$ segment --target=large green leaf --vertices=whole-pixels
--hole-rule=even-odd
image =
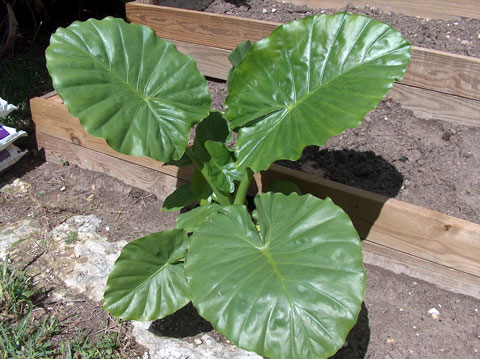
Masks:
[[[124,319],[146,321],[162,318],[178,310],[188,303],[190,290],[184,275],[184,266],[182,260],[187,249],[187,234],[184,230],[175,229],[169,231],[154,233],[142,238],[137,239],[131,242],[124,247],[109,276],[104,297],[104,309],[116,316]]]
[[[323,200],[307,195],[268,193],[257,196],[255,200],[257,211],[259,232],[245,206],[237,205],[225,207],[216,214],[212,214],[194,230],[186,258],[185,272],[191,287],[192,301],[202,316],[212,323],[215,328],[239,346],[270,358],[291,358],[314,359],[329,357],[341,347],[349,331],[356,322],[360,309],[365,287],[365,281],[360,240],[348,216],[329,199]]]
[[[46,51],[47,66],[55,88],[72,115],[78,117],[87,132],[94,136],[105,138],[113,149],[126,154],[139,156],[144,155],[164,162],[180,159],[188,143],[190,128],[208,115],[211,100],[205,78],[198,70],[192,58],[177,51],[174,45],[157,37],[151,28],[134,24],[127,24],[123,20],[110,17],[100,21],[92,19],[85,22],[75,22],[67,28],[59,28],[52,37],[50,45]]]
[[[226,104],[226,114],[233,128],[240,131],[235,152],[240,170],[249,166],[255,171],[266,170],[272,162],[281,159],[295,160],[299,158],[304,147],[308,145],[322,145],[333,135],[340,133],[347,128],[357,127],[367,112],[375,107],[392,86],[394,81],[402,79],[410,57],[410,44],[391,26],[364,16],[341,13],[333,15],[312,16],[301,20],[280,26],[269,36],[253,45],[235,70]]]

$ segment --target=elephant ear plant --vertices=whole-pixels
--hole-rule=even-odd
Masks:
[[[254,197],[255,210],[250,211],[245,204],[247,190],[254,174],[267,169],[273,162],[280,159],[297,160],[306,145],[322,145],[332,136],[359,125],[364,115],[378,104],[396,80],[402,79],[410,57],[410,44],[392,27],[364,16],[340,14],[313,16],[281,26],[256,44],[242,43],[230,56],[233,67],[229,75],[225,114],[210,109],[211,100],[206,81],[191,57],[178,52],[170,42],[157,38],[150,28],[111,18],[74,23],[66,29],[61,28],[53,35],[46,53],[48,68],[56,90],[68,109],[91,135],[104,138],[114,150],[133,156],[148,156],[156,160],[180,166],[192,162],[195,168],[191,182],[179,188],[165,200],[164,210],[177,210],[193,203],[200,204],[196,208],[179,216],[175,228],[136,239],[125,246],[109,276],[104,299],[104,308],[114,315],[126,319],[148,321],[168,316],[191,301],[198,311],[214,328],[240,347],[268,358],[327,358],[341,347],[359,315],[365,287],[360,240],[348,216],[330,200],[300,194],[293,184],[275,183],[270,191]],[[196,136],[193,146],[188,146],[190,132],[194,124]],[[232,131],[237,133],[236,144],[232,146]]]

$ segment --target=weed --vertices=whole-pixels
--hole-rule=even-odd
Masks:
[[[73,244],[78,238],[78,232],[76,231],[71,231],[68,236],[65,240],[65,243],[68,245]]]

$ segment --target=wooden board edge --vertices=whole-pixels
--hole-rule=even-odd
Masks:
[[[440,288],[453,292],[474,297],[480,299],[480,277],[446,267],[442,265],[412,256],[372,242],[362,241],[363,251],[363,260],[365,264],[374,265],[398,274],[402,274],[434,284]]]
[[[106,174],[119,180],[131,186],[139,188],[153,194],[162,201],[178,187],[186,182],[180,179],[158,171],[153,170],[137,164],[110,156],[87,148],[76,145],[37,131],[37,140],[39,148],[44,148],[47,161],[58,163],[60,159],[68,160],[69,164],[73,164],[83,169]]]
[[[451,0],[435,0],[437,9],[435,10],[426,2],[420,2],[416,0],[404,0],[400,1],[380,0],[300,0],[285,0],[289,3],[300,6],[304,5],[314,9],[317,8],[333,8],[337,9],[345,7],[349,2],[356,6],[363,6],[368,5],[372,7],[378,8],[386,12],[390,11],[407,15],[431,19],[441,19],[446,20],[459,19],[463,17],[470,18],[480,19],[480,6],[476,5],[470,0],[471,6],[466,6],[469,2],[461,1],[455,1],[453,4]]]
[[[403,107],[412,111],[416,117],[428,120],[435,119],[446,121],[459,125],[480,127],[480,101],[438,92],[401,83],[395,83],[393,89],[389,92],[388,96],[400,103]]]

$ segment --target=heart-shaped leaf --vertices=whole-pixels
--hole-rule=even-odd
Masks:
[[[279,27],[269,36],[253,45],[235,70],[226,102],[226,114],[234,130],[239,130],[235,153],[239,170],[249,167],[256,172],[267,169],[272,162],[280,159],[297,160],[306,145],[322,145],[333,135],[340,133],[347,128],[357,127],[367,112],[375,107],[392,86],[394,81],[402,79],[410,57],[410,44],[391,26],[364,16],[340,13],[333,15],[312,16]]]
[[[192,301],[202,317],[211,322],[216,329],[239,346],[270,358],[296,358],[315,359],[330,357],[342,346],[349,331],[356,322],[361,306],[365,285],[365,281],[360,240],[348,216],[329,199],[323,200],[307,195],[268,193],[257,196],[255,200],[257,211],[259,232],[245,206],[237,205],[225,207],[216,214],[212,214],[196,228],[192,236],[186,259],[185,272],[191,287]]]
[[[135,24],[128,24],[122,20],[109,17],[101,21],[93,19],[83,22],[75,22],[67,28],[59,28],[52,37],[50,45],[46,51],[47,65],[54,87],[72,115],[79,118],[86,131],[95,137],[103,137],[112,148],[125,154],[139,156],[144,155],[163,162],[180,159],[188,143],[190,128],[208,115],[211,100],[205,78],[198,70],[192,58],[178,52],[173,44],[157,37],[152,29]]]
[[[124,319],[146,321],[162,318],[177,311],[188,303],[190,290],[185,278],[183,260],[187,247],[187,234],[184,230],[175,229],[169,231],[154,233],[142,238],[137,239],[131,242],[124,247],[109,276],[104,296],[104,309],[116,316]]]

